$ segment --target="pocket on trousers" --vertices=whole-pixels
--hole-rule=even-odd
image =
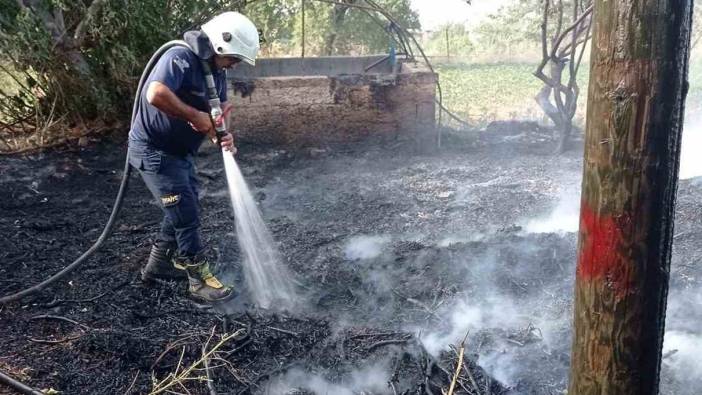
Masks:
[[[147,152],[142,155],[141,159],[141,163],[140,170],[151,173],[157,173],[161,170],[162,156],[159,152]]]

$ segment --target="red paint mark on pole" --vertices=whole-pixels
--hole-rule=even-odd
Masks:
[[[631,256],[627,254],[626,241],[632,232],[632,223],[628,214],[622,213],[617,215],[607,214],[601,215],[591,208],[587,203],[583,202],[581,207],[580,226],[580,245],[577,275],[579,279],[587,281],[604,280],[615,292],[619,297],[627,294],[631,288],[633,263]]]

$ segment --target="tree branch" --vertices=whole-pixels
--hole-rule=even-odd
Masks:
[[[84,17],[78,25],[75,30],[73,37],[76,46],[78,47],[82,46],[86,35],[87,29],[92,22],[105,4],[107,0],[94,0],[87,9],[86,13]]]
[[[560,37],[563,25],[563,5],[562,0],[558,0],[558,4],[557,8],[558,14],[556,29],[556,31],[553,37],[554,37],[554,41],[552,43],[552,51],[555,52],[555,50],[558,46],[557,41],[556,43],[556,38]]]
[[[542,53],[542,60],[534,73],[535,77],[542,79],[547,77],[543,74],[543,70],[547,64],[549,59],[548,52],[547,31],[548,17],[550,5],[550,0],[544,0],[544,9],[542,22],[541,27]]]
[[[552,50],[552,56],[556,57],[555,56],[557,50],[563,40],[568,34],[570,32],[583,22],[583,20],[589,16],[592,12],[593,7],[592,5],[587,8],[585,12],[572,24],[559,35],[554,43]],[[590,24],[592,22],[590,19]]]
[[[568,86],[570,87],[573,79],[575,68],[575,51],[571,51],[570,57],[569,68],[570,77]],[[580,30],[576,28],[572,30],[571,45],[575,48],[576,43],[578,39],[578,30]],[[573,4],[573,20],[578,20],[578,6],[577,1]]]

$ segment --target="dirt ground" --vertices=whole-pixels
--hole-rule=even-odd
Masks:
[[[161,217],[140,179],[135,175],[114,235],[81,269],[43,293],[0,310],[0,370],[38,389],[52,388],[71,394],[147,393],[174,371],[189,378],[168,388],[178,393],[213,393],[205,383],[208,372],[217,393],[437,394],[449,386],[464,336],[465,363],[457,383],[460,393],[558,394],[566,388],[582,147],[555,157],[550,133],[531,124],[501,123],[480,134],[446,135],[441,151],[419,149],[407,141],[371,141],[345,146],[292,152],[279,148],[242,146],[237,158],[287,263],[297,279],[302,307],[295,311],[263,311],[247,302],[220,153],[211,147],[204,148],[197,162],[202,183],[203,236],[223,278],[243,289],[242,297],[214,311],[190,302],[183,284],[145,286],[137,279]],[[72,261],[99,236],[119,185],[125,145],[118,137],[76,150],[55,150],[41,154],[0,158],[0,294],[7,294],[43,279]],[[689,354],[702,344],[696,318],[702,318],[699,254],[701,186],[693,179],[680,182],[668,328],[676,335],[675,348],[667,347],[663,370],[663,394],[691,394],[702,384]],[[207,369],[198,361],[227,334],[236,334],[209,355]]]

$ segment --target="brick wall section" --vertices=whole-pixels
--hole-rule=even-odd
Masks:
[[[406,137],[429,141],[434,137],[435,91],[436,76],[423,68],[403,63],[400,73],[396,74],[320,76],[258,77],[249,79],[256,87],[250,96],[243,98],[230,87],[229,96],[233,106],[231,128],[236,131],[236,138],[240,141],[249,143],[294,146],[298,147],[319,146],[358,140],[370,135],[391,138]]]

